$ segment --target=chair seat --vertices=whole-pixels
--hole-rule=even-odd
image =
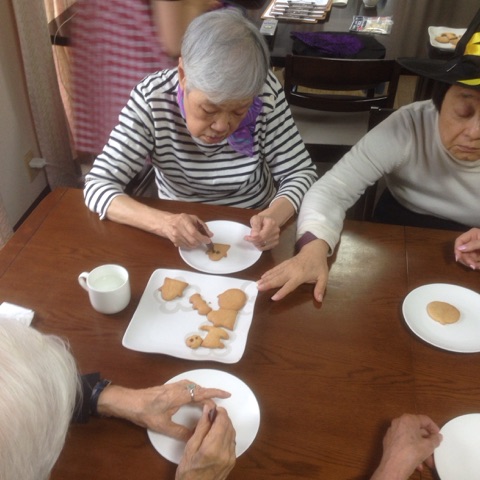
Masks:
[[[341,112],[332,112],[313,110],[291,105],[290,108],[296,125],[304,142],[310,144],[330,144],[353,145],[357,143],[368,131],[368,126],[369,112],[353,112],[349,113]]]

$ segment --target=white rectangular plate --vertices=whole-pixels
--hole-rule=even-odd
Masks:
[[[200,360],[215,361],[225,363],[235,363],[240,360],[245,350],[248,334],[253,317],[254,306],[258,291],[255,282],[233,278],[202,274],[180,270],[156,269],[151,276],[137,308],[125,332],[122,343],[126,348],[149,353],[161,353],[184,359],[200,361]],[[201,347],[194,349],[188,348],[185,342],[188,337],[195,334],[204,337],[208,333],[199,329],[200,325],[212,325],[204,315],[200,315],[192,306],[189,301],[191,295],[198,292],[214,311],[218,309],[217,296],[229,288],[240,288],[247,294],[247,303],[240,311],[233,331],[225,329],[229,335],[229,339],[224,340],[225,348],[213,349]],[[163,300],[159,289],[163,284],[166,276],[189,283],[182,296],[170,301]]]

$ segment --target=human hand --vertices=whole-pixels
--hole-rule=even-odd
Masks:
[[[209,418],[210,407],[206,405],[194,433],[186,445],[183,456],[176,471],[176,480],[225,480],[236,462],[235,444],[235,431],[225,409],[218,407],[216,417],[212,423]]]
[[[381,462],[377,470],[370,480],[407,480],[415,469],[422,470],[424,461],[430,468],[433,468],[433,450],[438,447],[442,439],[439,427],[428,417],[424,415],[417,415],[405,414],[400,417],[393,420],[389,429],[383,440],[383,454]]]
[[[262,214],[258,214],[251,217],[250,221],[251,229],[250,234],[245,236],[244,239],[257,247],[258,249],[263,251],[272,249],[279,243],[280,233],[280,228],[275,219],[270,216]]]
[[[472,229],[464,233],[457,238],[455,242],[454,249],[455,260],[474,270],[480,269],[480,228],[472,228]]]
[[[304,283],[314,283],[314,299],[322,303],[328,277],[328,270],[327,255],[329,248],[327,243],[322,240],[317,239],[304,246],[296,256],[284,262],[263,274],[257,285],[259,291],[265,291],[274,288],[282,287],[270,298],[273,300],[280,300],[293,291],[300,285]]]
[[[187,380],[182,380],[177,382],[149,388],[136,390],[114,385],[107,386],[99,398],[97,408],[99,414],[106,416],[113,416],[126,419],[142,427],[150,429],[178,439],[187,441],[193,433],[184,426],[172,421],[172,416],[184,405],[192,403],[199,405],[204,405],[210,409],[216,407],[213,398],[229,398],[231,393],[215,388],[205,388]],[[190,392],[190,385],[195,385],[193,398]]]
[[[209,229],[207,225],[194,215],[182,213],[183,214],[170,214],[166,215],[162,225],[163,235],[171,240],[176,247],[180,247],[193,248],[209,242],[213,234]]]

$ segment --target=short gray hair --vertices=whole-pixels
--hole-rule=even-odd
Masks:
[[[200,90],[214,103],[221,103],[228,100],[240,100],[256,96],[260,93],[266,80],[270,62],[268,49],[264,40],[257,27],[244,17],[242,13],[235,8],[230,7],[225,9],[217,10],[203,14],[192,21],[186,32],[182,43],[181,54],[186,80],[186,91]]]
[[[42,334],[31,327],[27,327],[15,320],[4,319],[0,321],[0,479],[5,480],[48,480],[51,471],[63,447],[66,435],[72,416],[79,384],[75,362],[65,342],[56,336]]]

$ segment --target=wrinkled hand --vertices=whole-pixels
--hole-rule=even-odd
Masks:
[[[195,429],[194,433],[186,445],[183,456],[177,469],[175,480],[225,480],[236,462],[235,446],[235,431],[225,409],[218,407],[215,420],[211,423],[208,416],[210,408],[205,406],[201,417]]]
[[[171,240],[176,247],[180,247],[193,248],[208,242],[213,235],[206,224],[201,221],[198,217],[184,213],[180,214],[168,214],[164,220],[162,226],[162,236],[164,236]],[[199,230],[198,225],[202,226],[207,234],[207,236],[203,235]]]
[[[267,215],[257,214],[250,219],[251,230],[250,234],[244,237],[245,240],[251,243],[260,250],[264,251],[272,249],[279,243],[280,233],[280,228],[276,220],[272,217]]]
[[[393,421],[383,440],[383,456],[380,465],[371,480],[379,480],[408,479],[415,469],[422,470],[424,461],[431,468],[433,468],[433,450],[438,447],[442,439],[439,428],[429,417],[422,415],[417,415],[405,414]]]
[[[193,433],[184,426],[173,422],[172,417],[183,405],[190,404],[192,400],[188,386],[193,383],[187,380],[182,380],[174,383],[143,389],[134,390],[115,385],[111,385],[102,392],[98,402],[98,411],[102,415],[124,418],[138,425],[181,440],[188,440]],[[216,407],[213,398],[229,398],[231,393],[215,388],[206,388],[196,385],[194,392],[194,404],[205,405],[210,409]]]
[[[480,270],[480,228],[473,228],[458,237],[455,242],[454,253],[456,261],[474,270]]]
[[[323,297],[327,283],[328,275],[328,270],[327,255],[329,248],[327,244],[322,240],[314,240],[303,247],[297,255],[263,274],[257,285],[259,291],[265,291],[274,288],[282,287],[271,298],[274,300],[280,300],[293,291],[300,285],[304,283],[314,283],[314,298],[319,302],[323,301]]]

